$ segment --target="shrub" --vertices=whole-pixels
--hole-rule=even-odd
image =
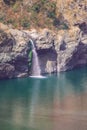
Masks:
[[[57,18],[55,18],[53,22],[53,24],[56,28],[57,27],[60,25],[60,20]]]
[[[69,29],[67,22],[67,20],[66,22],[62,14],[60,13],[57,19],[56,16],[53,21],[53,25],[59,29]]]
[[[0,18],[0,22],[3,22],[4,20],[4,16],[1,16]]]
[[[14,22],[14,20],[12,19],[8,19],[7,22],[7,24],[13,24]]]
[[[22,18],[24,19],[20,20],[21,24],[21,26],[25,28],[29,28],[30,27],[30,23],[28,19],[26,18]]]
[[[69,26],[65,23],[63,23],[63,29],[65,30],[69,29]]]
[[[31,7],[29,5],[27,8],[27,12],[31,12]]]
[[[17,3],[15,4],[14,4],[13,8],[12,8],[14,12],[18,12],[19,10],[19,4]]]
[[[14,29],[15,28],[19,27],[18,26],[18,25],[15,21],[13,24]]]
[[[41,12],[40,11],[40,7],[41,8],[39,3],[36,3],[38,4],[34,4],[32,7],[32,10],[36,12],[37,13]]]
[[[50,18],[54,19],[56,16],[55,12],[49,11],[48,12],[47,16]]]
[[[41,3],[44,4],[48,1],[46,0],[41,0]]]

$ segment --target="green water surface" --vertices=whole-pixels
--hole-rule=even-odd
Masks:
[[[87,130],[87,68],[83,68],[83,69],[76,70],[68,72],[66,72],[56,75],[49,75],[45,77],[47,78],[23,78],[19,79],[3,80],[0,81],[0,130]]]

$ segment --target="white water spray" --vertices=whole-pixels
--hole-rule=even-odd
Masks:
[[[40,76],[41,73],[40,68],[38,57],[36,50],[36,49],[32,40],[30,38],[30,40],[32,47],[33,58],[32,59],[32,72],[31,76]]]

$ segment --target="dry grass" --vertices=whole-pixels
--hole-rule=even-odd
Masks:
[[[79,23],[87,20],[87,0],[31,0],[31,2],[27,0],[17,0],[15,3],[15,4],[8,5],[2,1],[0,1],[0,22],[1,22],[10,26],[13,28],[23,29],[40,28],[48,28],[54,30],[68,29],[67,27],[70,27],[76,23]],[[56,20],[56,24],[55,22]],[[67,26],[66,28],[66,24]]]

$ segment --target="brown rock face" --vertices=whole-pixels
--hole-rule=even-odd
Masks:
[[[10,33],[5,32],[1,32],[0,35],[0,79],[6,78],[21,77],[29,76],[29,71],[31,71],[29,68],[29,61],[32,59],[29,59],[30,46],[29,42],[30,38],[32,38],[37,52],[40,64],[41,73],[51,73],[65,71],[69,70],[86,65],[87,65],[87,35],[86,31],[87,27],[84,31],[84,24],[85,26],[87,25],[83,23],[83,25],[76,25],[79,27],[73,27],[70,29],[66,31],[60,31],[57,33],[55,33],[47,29],[39,31],[34,30],[28,31],[21,31],[13,29],[9,29],[9,31]]]
[[[15,69],[14,66],[13,66],[10,64],[6,63],[2,63],[1,65],[0,63],[0,79],[4,79],[7,78],[5,79],[9,78],[13,78],[15,73]]]
[[[24,33],[20,31],[16,30],[9,30],[10,33],[8,33],[4,30],[1,30],[0,35],[0,79],[7,78],[23,77],[27,76],[28,74],[28,70],[29,68],[28,63],[29,57],[28,59],[29,48],[28,43],[27,45],[28,40],[25,40],[24,36],[23,38]]]

